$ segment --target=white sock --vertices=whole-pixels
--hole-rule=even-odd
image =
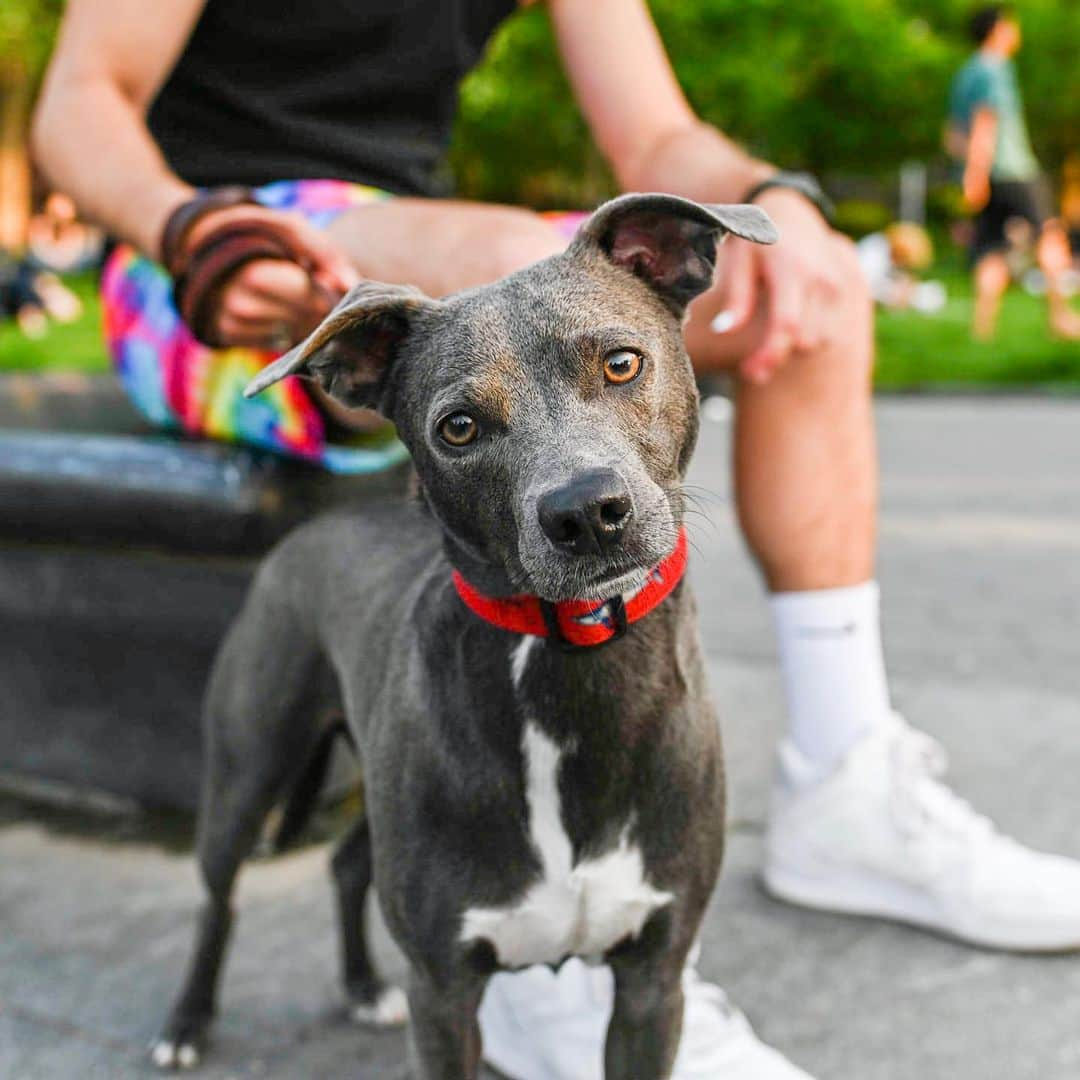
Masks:
[[[836,765],[859,738],[880,720],[888,716],[890,707],[880,632],[879,589],[875,581],[852,587],[775,594],[770,598],[776,624],[781,665],[789,712],[790,734],[797,749],[824,773]]]

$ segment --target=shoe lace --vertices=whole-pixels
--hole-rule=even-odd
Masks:
[[[948,769],[948,756],[943,746],[931,736],[908,726],[900,717],[898,734],[893,747],[894,774],[898,799],[902,808],[914,810],[918,824],[924,828],[935,826],[968,841],[999,836],[991,819],[980,814],[964,799],[942,781]]]

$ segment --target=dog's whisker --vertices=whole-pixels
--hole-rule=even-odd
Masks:
[[[730,503],[729,497],[713,489],[694,484],[681,484],[683,492],[689,495],[693,492],[700,493],[699,497],[706,497],[722,505],[726,505]]]

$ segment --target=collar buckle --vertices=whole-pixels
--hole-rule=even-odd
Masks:
[[[557,613],[557,605],[549,601],[539,600],[539,606],[548,634],[548,640],[562,651],[569,653],[591,651],[609,644],[625,636],[628,629],[628,620],[625,602],[620,594],[605,601],[613,623],[611,635],[603,641],[593,644],[581,644],[571,641],[564,635]]]

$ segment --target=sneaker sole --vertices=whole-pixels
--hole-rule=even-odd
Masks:
[[[827,879],[773,867],[761,872],[760,882],[765,892],[774,899],[796,906],[834,914],[879,919],[922,930],[968,945],[993,951],[1034,954],[1066,954],[1080,951],[1080,928],[1068,935],[1060,934],[1052,937],[1035,929],[1027,930],[1002,925],[976,930],[952,924],[929,904],[914,896],[891,902],[883,898],[880,885],[855,874],[831,876]]]

